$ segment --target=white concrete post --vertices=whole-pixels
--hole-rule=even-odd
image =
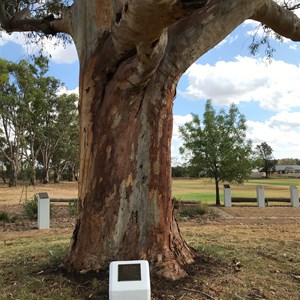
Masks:
[[[299,196],[297,187],[292,185],[291,187],[290,185],[290,190],[291,206],[294,207],[299,207]]]
[[[38,193],[38,215],[37,219],[38,223],[38,229],[46,229],[50,228],[50,200],[48,194],[49,193],[43,192],[42,193]]]
[[[224,206],[226,207],[230,207],[232,206],[231,199],[231,192],[230,185],[228,184],[224,184]]]
[[[257,198],[257,203],[258,207],[265,207],[265,202],[264,191],[264,187],[262,185],[258,185],[256,188]]]

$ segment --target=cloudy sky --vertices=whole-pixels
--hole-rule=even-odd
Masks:
[[[179,82],[176,99],[174,103],[174,125],[172,147],[172,157],[179,157],[178,149],[181,143],[178,127],[191,119],[190,113],[198,114],[202,118],[205,101],[211,99],[216,110],[227,107],[232,103],[237,104],[239,109],[246,117],[248,129],[248,138],[253,141],[254,146],[266,141],[273,149],[275,158],[300,158],[300,44],[285,39],[282,43],[271,41],[276,49],[272,62],[267,62],[264,58],[264,49],[254,57],[250,55],[249,47],[251,43],[253,34],[261,34],[256,29],[257,23],[247,21],[240,26],[218,45],[203,56],[187,70]],[[78,92],[78,63],[76,51],[73,45],[68,45],[65,49],[61,46],[54,48],[53,43],[47,42],[44,49],[51,54],[50,75],[58,78],[65,83],[65,91],[71,91]],[[38,50],[37,45],[27,45],[21,36],[17,34],[2,34],[0,41],[0,57],[10,60],[17,61],[28,58],[28,55]]]

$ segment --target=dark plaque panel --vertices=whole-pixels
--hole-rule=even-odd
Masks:
[[[141,281],[141,265],[139,264],[122,264],[118,265],[118,281]]]
[[[40,199],[48,199],[49,197],[47,192],[42,192],[38,193]]]

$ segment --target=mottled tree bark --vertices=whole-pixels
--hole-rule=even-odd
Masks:
[[[97,270],[107,265],[111,260],[148,259],[159,274],[169,278],[178,278],[184,276],[184,265],[193,261],[193,254],[184,241],[174,218],[171,196],[171,163],[170,148],[172,132],[172,113],[173,101],[179,74],[165,74],[166,70],[160,69],[146,82],[135,86],[123,79],[130,78],[136,72],[132,66],[132,58],[130,57],[106,83],[100,82],[95,86],[94,73],[86,72],[80,78],[85,97],[91,97],[90,108],[84,118],[92,121],[90,125],[82,120],[81,134],[82,138],[81,149],[81,170],[80,174],[79,215],[70,250],[66,258],[66,264],[70,269],[85,270]],[[105,92],[99,96],[99,86],[106,85]],[[88,66],[88,70],[100,70],[101,66]]]

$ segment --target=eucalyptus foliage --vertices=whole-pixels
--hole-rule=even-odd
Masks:
[[[17,183],[17,178],[21,176],[23,180],[29,181],[34,184],[36,175],[35,171],[38,165],[44,169],[44,181],[48,183],[49,177],[49,169],[57,163],[62,161],[74,165],[78,160],[78,115],[77,111],[78,99],[77,95],[60,94],[62,83],[54,77],[47,76],[48,68],[48,60],[42,57],[36,57],[33,63],[23,60],[17,63],[11,62],[4,60],[0,60],[0,67],[1,71],[0,84],[0,144],[1,162],[6,165],[6,169],[10,175],[10,180],[9,184],[14,187]]]

